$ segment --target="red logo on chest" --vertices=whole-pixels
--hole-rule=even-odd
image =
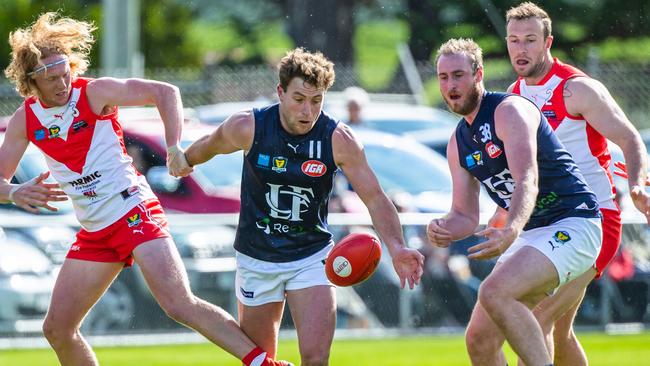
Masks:
[[[488,154],[490,158],[495,158],[501,155],[502,151],[502,149],[498,146],[492,142],[490,140],[485,146],[486,151]]]
[[[303,173],[311,177],[319,177],[325,174],[327,170],[327,168],[325,164],[319,161],[315,160],[308,160],[301,165],[301,169]]]

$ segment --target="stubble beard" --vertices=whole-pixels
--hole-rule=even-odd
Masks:
[[[456,107],[448,102],[447,104],[452,111],[457,114],[463,116],[469,115],[475,109],[478,104],[479,98],[479,87],[476,83],[473,88],[472,88],[467,96],[467,100],[461,105]]]

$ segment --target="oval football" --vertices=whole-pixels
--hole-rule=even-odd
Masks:
[[[379,240],[376,236],[366,233],[353,233],[340,240],[334,247],[330,253],[326,261],[326,275],[331,282],[338,286],[349,286],[359,284],[371,276],[377,268],[381,255],[381,245]]]

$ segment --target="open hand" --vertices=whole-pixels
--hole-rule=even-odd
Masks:
[[[56,207],[49,205],[53,201],[64,201],[68,199],[64,191],[61,190],[58,183],[48,183],[43,181],[49,177],[50,171],[43,173],[27,182],[13,187],[9,198],[18,206],[32,213],[38,213],[38,207],[42,207],[51,211],[59,211]]]
[[[485,229],[477,232],[474,235],[487,237],[487,240],[471,247],[468,250],[469,253],[468,258],[481,260],[494,258],[500,255],[507,250],[517,237],[518,233],[512,228],[495,228],[489,227]]]
[[[400,248],[399,250],[391,254],[394,268],[400,280],[401,288],[404,288],[407,281],[408,281],[410,290],[420,283],[420,279],[423,273],[424,257],[419,251],[409,248]]]

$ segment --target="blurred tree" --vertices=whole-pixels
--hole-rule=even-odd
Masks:
[[[355,5],[360,1],[338,0],[284,0],[279,2],[283,7],[287,21],[288,34],[293,39],[296,46],[304,47],[312,51],[320,51],[333,61],[347,63],[352,61],[353,57],[352,39],[354,28]]]
[[[142,9],[141,14],[141,44],[145,60],[145,67],[189,67],[201,65],[201,56],[185,36],[194,17],[192,9],[183,2],[175,0],[141,0]]]
[[[650,3],[646,0],[630,0],[623,2],[615,0],[541,0],[535,2],[548,12],[553,21],[554,49],[582,62],[586,60],[589,48],[610,38],[622,39],[650,35]],[[472,37],[481,44],[487,56],[506,56],[505,44],[486,13],[491,10],[499,13],[490,15],[504,19],[508,9],[521,3],[523,0],[458,0],[454,2],[443,2],[436,0],[404,0],[407,5],[402,17],[409,25],[411,35],[409,46],[416,60],[431,60],[432,54],[442,42],[451,37]],[[483,6],[487,4],[494,7]]]
[[[194,27],[194,43],[200,43],[203,50],[208,52],[204,61],[209,64],[216,63],[229,65],[233,64],[261,64],[269,61],[268,49],[270,40],[271,32],[284,33],[275,26],[283,21],[283,13],[280,5],[275,1],[240,1],[234,2],[230,0],[196,0],[187,4],[197,16]],[[215,33],[219,33],[221,39],[196,39],[201,33],[205,33],[207,37],[214,36]]]

